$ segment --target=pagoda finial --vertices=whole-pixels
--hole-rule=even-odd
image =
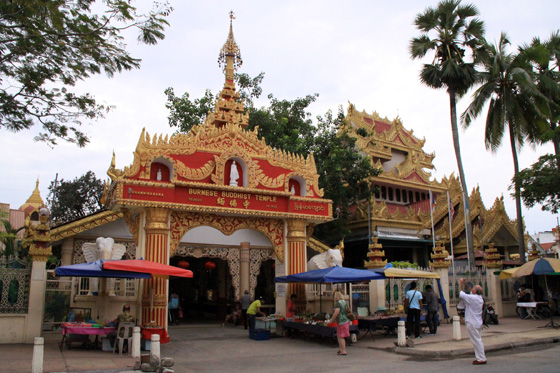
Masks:
[[[233,83],[234,75],[235,70],[242,65],[242,60],[239,47],[238,46],[234,39],[232,23],[235,18],[233,11],[230,11],[230,28],[228,37],[220,52],[218,60],[219,66],[223,68],[226,76],[226,84],[229,82]]]

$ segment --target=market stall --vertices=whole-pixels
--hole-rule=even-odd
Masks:
[[[304,283],[308,284],[345,283],[367,281],[383,279],[383,275],[372,271],[356,269],[344,267],[335,266],[327,268],[314,270],[286,276],[275,277],[275,282],[282,283]],[[298,316],[283,322],[283,328],[287,330],[297,330],[308,334],[335,339],[336,337],[336,323],[326,323],[325,320],[329,318],[328,314],[323,314],[322,308],[319,313],[314,315],[308,314]],[[350,332],[355,335],[359,334],[357,319],[350,328]]]

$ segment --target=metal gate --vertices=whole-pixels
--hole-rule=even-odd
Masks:
[[[62,322],[64,322],[67,315],[67,311],[70,304],[71,294],[73,285],[73,281],[71,277],[55,278],[54,271],[49,269],[47,272],[47,276],[45,294],[45,308],[42,331],[47,331],[58,330]]]

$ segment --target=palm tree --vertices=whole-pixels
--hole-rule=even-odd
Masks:
[[[475,17],[479,14],[478,9],[472,4],[462,6],[460,0],[445,0],[440,2],[436,8],[429,7],[422,13],[418,14],[415,20],[415,25],[422,33],[420,37],[412,38],[410,46],[410,53],[412,58],[422,58],[429,52],[434,52],[434,58],[431,64],[424,64],[420,74],[420,80],[429,87],[438,89],[445,88],[449,94],[451,123],[453,141],[463,195],[466,229],[466,243],[470,266],[475,266],[472,226],[470,212],[468,190],[464,173],[461,156],[457,121],[456,100],[465,94],[476,81],[476,72],[474,66],[474,57],[469,63],[466,59],[466,51],[470,51],[473,57],[479,49],[484,40],[484,25],[482,21]]]
[[[548,40],[541,44],[540,38],[534,38],[530,46],[526,45],[519,49],[534,63],[536,74],[536,78],[538,89],[546,98],[546,112],[549,129],[543,135],[543,140],[553,142],[556,157],[560,156],[560,134],[557,128],[560,115],[560,31],[553,32]],[[560,158],[556,158],[557,165],[560,169]]]
[[[475,92],[471,103],[461,117],[466,128],[472,122],[482,111],[487,103],[489,104],[486,121],[485,134],[485,147],[495,153],[500,146],[506,129],[509,134],[515,174],[519,172],[517,149],[527,140],[534,143],[538,141],[540,132],[546,124],[535,99],[543,97],[539,93],[532,77],[532,69],[528,56],[534,51],[528,50],[524,53],[509,53],[505,50],[510,43],[506,34],[502,33],[498,45],[487,45],[487,55],[481,61],[483,71],[479,73],[479,77],[481,85]],[[519,183],[514,182],[517,217],[517,228],[519,240],[519,252],[521,262],[525,261],[524,229],[523,224]]]

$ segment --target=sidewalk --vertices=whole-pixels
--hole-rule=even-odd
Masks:
[[[551,343],[560,341],[560,330],[544,326],[551,320],[522,320],[518,318],[500,318],[500,325],[490,325],[489,328],[484,328],[482,334],[486,352],[517,349],[537,344]],[[385,342],[383,346],[377,345],[369,348],[383,348],[399,354],[429,358],[452,358],[468,356],[474,356],[474,351],[465,326],[461,324],[461,340],[455,342],[452,338],[452,324],[442,324],[438,329],[438,336],[424,336],[420,339],[413,339],[415,347],[404,347],[388,346]]]
[[[241,328],[223,327],[216,323],[204,324],[188,324],[171,327],[169,331],[172,343],[161,345],[161,356],[174,358],[179,366],[184,366],[194,356],[211,360],[219,353],[221,357],[238,355],[253,356],[270,353],[271,348],[277,354],[286,356],[293,353],[294,348],[306,348],[320,353],[336,346],[335,342],[326,342],[306,341],[299,339],[275,338],[266,343],[255,343],[247,337],[247,331]],[[379,334],[367,335],[352,345],[351,349],[370,350],[372,355],[382,351],[406,355],[445,359],[473,355],[473,348],[464,325],[461,329],[462,340],[452,341],[452,325],[444,323],[439,327],[437,336],[424,336],[420,339],[413,339],[415,347],[395,347],[396,336]],[[87,350],[76,348],[59,350],[60,333],[49,333],[44,336],[45,340],[44,355],[44,372],[131,372],[136,360],[126,355],[119,356],[110,352]],[[513,349],[534,344],[550,343],[560,340],[560,329],[542,328],[550,320],[521,320],[517,318],[500,318],[500,323],[482,331],[486,352],[508,349]],[[12,344],[0,346],[0,354],[3,358],[0,367],[0,372],[30,372],[33,350],[33,345]]]

